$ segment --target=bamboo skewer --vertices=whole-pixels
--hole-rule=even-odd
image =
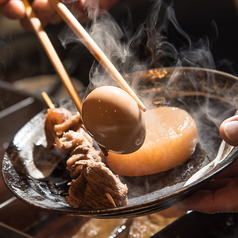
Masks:
[[[117,207],[114,200],[110,194],[109,193],[105,193],[105,194],[107,198],[111,203],[114,207]]]
[[[46,92],[42,92],[42,96],[45,101],[51,110],[52,109],[56,107],[54,105],[50,98]],[[114,200],[110,194],[109,193],[105,193],[105,195],[110,202],[114,207],[117,207]]]
[[[63,19],[66,23],[82,41],[82,42],[91,53],[105,69],[109,74],[116,82],[119,86],[132,96],[132,97],[137,103],[139,107],[142,111],[146,111],[146,108],[124,79],[108,58],[95,42],[74,16],[65,5],[57,0],[51,0],[49,1],[58,13]]]
[[[42,96],[45,101],[50,109],[56,108],[55,107],[51,100],[46,92],[42,92]]]
[[[40,21],[36,16],[32,9],[31,5],[29,4],[28,0],[23,0],[23,2],[25,6],[26,11],[26,15],[33,28],[35,33],[37,36],[50,60],[58,75],[62,81],[70,96],[76,107],[81,114],[82,106],[82,101],[77,92],[73,84],[60,59],[51,42],[48,36],[44,30]]]

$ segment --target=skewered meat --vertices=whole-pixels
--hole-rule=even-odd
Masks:
[[[54,126],[58,124],[62,124],[64,122],[72,116],[71,112],[63,108],[53,108],[47,110],[47,114],[45,116],[45,127],[44,127],[46,138],[47,144],[47,148],[50,149],[53,145],[57,136],[55,130],[54,131]]]
[[[67,161],[67,169],[70,170],[70,174],[71,178],[77,178],[80,174],[83,167],[83,165],[87,164],[88,165],[92,164],[95,162],[101,162],[102,158],[101,160],[100,152],[95,150],[94,147],[86,145],[79,145],[71,152],[71,156],[70,157]]]
[[[84,208],[93,208],[112,207],[112,203],[107,198],[106,194],[109,193],[115,202],[116,206],[123,206],[127,204],[127,198],[126,193],[127,195],[128,190],[126,185],[122,184],[118,176],[114,175],[102,162],[93,163],[88,165],[84,165],[81,173],[79,177],[71,182],[71,186],[69,190],[69,196],[66,197],[66,201],[72,206]]]
[[[93,145],[92,139],[91,138],[88,134],[83,128],[80,128],[76,131],[70,130],[63,133],[62,137],[60,138],[56,138],[55,141],[56,145],[54,146],[58,149],[66,150],[66,151],[70,152],[76,148],[78,146],[82,144],[91,146]]]
[[[118,176],[114,175],[110,169],[109,170],[102,161],[103,154],[99,151],[94,150],[92,139],[86,131],[79,113],[74,116],[70,116],[66,118],[59,119],[61,111],[51,111],[51,108],[46,116],[47,125],[51,125],[51,127],[47,126],[45,130],[51,129],[45,132],[49,139],[50,131],[54,140],[54,145],[56,149],[70,156],[69,157],[66,162],[67,166],[66,168],[70,171],[70,175],[73,180],[71,181],[68,195],[65,200],[72,206],[82,208],[101,208],[117,206],[123,206],[127,204],[127,196],[128,190],[126,185],[122,184]],[[53,121],[50,123],[51,115]],[[55,116],[59,120],[55,121]],[[57,122],[61,122],[58,125]]]
[[[77,114],[68,118],[63,123],[55,125],[54,127],[55,133],[56,131],[57,136],[61,136],[65,131],[72,130],[76,131],[82,127],[83,127],[82,119],[79,113],[77,113]]]

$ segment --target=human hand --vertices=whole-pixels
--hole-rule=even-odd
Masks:
[[[120,0],[65,0],[65,4],[72,12],[81,23],[84,23],[92,19],[92,12],[96,12],[100,14],[99,8],[100,9],[108,10]],[[31,29],[29,24],[25,17],[25,8],[23,2],[20,0],[0,0],[0,9],[3,14],[7,17],[11,19],[19,19],[23,27],[27,30]],[[39,18],[43,26],[47,25],[48,23],[55,24],[61,22],[61,18],[55,11],[48,0],[34,0],[31,5],[33,10],[38,18]]]
[[[238,212],[238,159],[230,166],[212,179],[212,181],[210,182],[200,190],[196,192],[184,200],[178,203],[178,208],[185,211],[192,210],[205,213],[229,212]]]
[[[235,115],[223,121],[221,125],[219,130],[222,138],[229,144],[234,146],[238,146],[238,115]]]
[[[235,162],[226,169],[212,179],[212,181],[210,182],[200,190],[195,193],[184,200],[178,203],[179,210],[192,210],[205,213],[228,212],[238,212],[238,160]],[[238,114],[223,121],[220,127],[220,132],[221,136],[228,144],[236,146],[238,145]]]

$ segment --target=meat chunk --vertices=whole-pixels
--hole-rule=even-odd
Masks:
[[[100,155],[100,152],[95,150],[94,147],[87,145],[79,145],[71,152],[71,156],[67,161],[67,169],[70,170],[70,174],[71,178],[77,178],[80,174],[82,169],[85,164],[90,165],[96,162],[101,162],[102,159]]]
[[[56,138],[55,143],[56,145],[54,146],[58,149],[65,150],[69,152],[69,153],[73,150],[78,146],[84,144],[82,145],[87,145],[92,147],[93,143],[93,141],[92,139],[86,131],[81,127],[76,131],[70,130],[66,132],[64,132],[61,138]]]
[[[57,135],[54,129],[55,125],[64,123],[67,119],[71,118],[72,116],[71,112],[66,109],[62,108],[53,108],[47,110],[47,114],[45,116],[45,123],[44,127],[47,144],[47,148],[50,149],[53,145],[57,136]]]
[[[71,181],[71,185],[69,190],[69,194],[66,198],[66,200],[71,206],[83,208],[107,208],[114,207],[114,204],[108,199],[107,194],[110,194],[116,206],[122,206],[127,205],[127,195],[128,189],[126,185],[122,184],[118,176],[114,175],[102,162],[96,162],[90,165],[85,164],[82,169],[80,176],[76,179]]]
[[[78,112],[76,115],[70,117],[62,123],[54,126],[54,130],[57,135],[58,136],[62,136],[64,132],[71,130],[76,131],[80,129],[82,127],[84,128],[81,116]]]
[[[102,159],[106,159],[101,151],[97,151],[93,146],[93,141],[92,139],[85,129],[82,120],[81,116],[78,112],[76,115],[72,116],[70,112],[62,108],[60,109],[49,109],[45,117],[46,118],[45,127],[45,132],[47,140],[47,147],[49,148],[53,145],[59,151],[69,157],[66,162],[67,168],[70,172],[70,176],[73,180],[71,181],[69,191],[66,200],[71,206],[82,208],[102,208],[118,206],[123,206],[127,204],[127,193],[128,191],[127,186],[120,181],[119,177],[114,175],[111,170],[106,167],[104,163],[102,163]]]

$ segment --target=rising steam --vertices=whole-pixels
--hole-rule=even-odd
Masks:
[[[126,36],[114,19],[106,11],[100,18],[98,13],[97,2],[87,9],[89,16],[92,20],[89,27],[87,27],[89,33],[96,42],[121,73],[128,73],[140,70],[144,70],[152,68],[183,66],[187,66],[207,68],[216,68],[211,54],[208,36],[193,42],[187,33],[183,31],[176,19],[172,3],[169,3],[159,0],[154,5],[145,22],[138,29],[132,37]],[[94,64],[91,73],[91,82],[96,85],[100,85],[102,78],[105,83],[105,74],[99,64]],[[60,36],[63,45],[76,41],[79,41],[68,28],[67,31],[63,31]],[[125,41],[126,38],[130,40]]]
[[[87,8],[88,15],[91,21],[86,27],[87,30],[92,37],[102,50],[122,74],[127,74],[133,72],[142,71],[154,68],[173,67],[193,67],[215,69],[215,65],[210,48],[210,40],[208,36],[198,39],[192,39],[180,26],[175,16],[173,6],[173,2],[160,0],[156,1],[144,23],[138,27],[137,31],[133,34],[123,31],[117,23],[109,13],[99,10],[97,1],[93,2]],[[92,66],[90,74],[90,83],[89,87],[97,87],[103,85],[114,85],[114,82],[108,75],[99,63],[95,61]],[[60,39],[65,46],[71,42],[81,42],[69,29],[65,29],[60,35]],[[201,105],[201,110],[207,114],[212,118],[212,112],[208,108],[209,102]],[[212,33],[217,36],[217,30],[215,22],[211,22]],[[172,84],[176,79],[176,70],[168,83],[168,85]],[[214,80],[212,75],[209,75],[208,84],[212,85]],[[137,80],[133,78],[133,82],[131,86],[136,90]],[[219,127],[219,121],[214,119],[215,124]]]

